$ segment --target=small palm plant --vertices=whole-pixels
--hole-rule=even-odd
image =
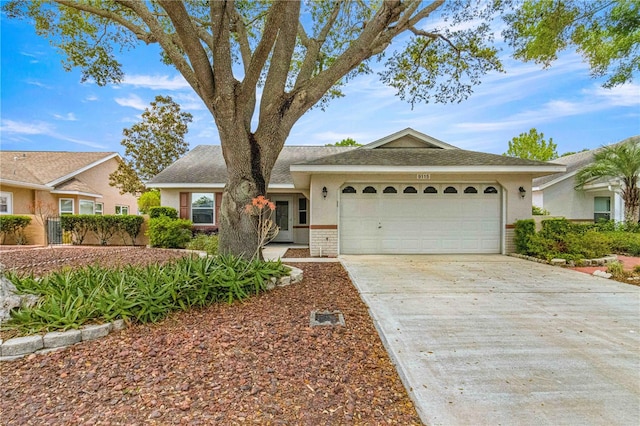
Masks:
[[[640,207],[640,189],[638,185],[638,178],[640,174],[640,137],[635,136],[617,144],[604,147],[594,154],[593,162],[579,171],[576,176],[576,188],[583,188],[585,184],[591,183],[600,179],[618,179],[622,182],[621,193],[625,206],[625,223],[638,222]]]

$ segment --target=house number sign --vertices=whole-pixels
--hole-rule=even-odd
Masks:
[[[421,173],[417,174],[417,179],[420,180],[430,180],[431,178],[430,174],[426,173]]]

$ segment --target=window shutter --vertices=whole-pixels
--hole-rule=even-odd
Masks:
[[[179,215],[181,219],[189,219],[189,193],[187,192],[180,192],[180,210]]]

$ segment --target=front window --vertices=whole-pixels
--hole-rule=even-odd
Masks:
[[[191,215],[193,224],[197,224],[214,225],[214,203],[215,198],[213,193],[191,193]]]
[[[104,204],[102,203],[95,203],[95,210],[94,214],[99,215],[103,215]]]
[[[128,215],[129,213],[129,206],[120,205],[116,205],[115,208],[115,214],[118,215]]]
[[[79,203],[79,214],[91,215],[94,214],[94,202],[89,200],[80,200]]]
[[[12,214],[12,193],[6,192],[0,192],[0,214]]]
[[[301,197],[300,199],[299,197],[299,204],[298,208],[299,212],[299,225],[303,225],[307,224],[307,200],[305,197]]]
[[[611,197],[594,197],[594,221],[597,222],[601,220],[611,220]]]
[[[74,200],[72,199],[66,199],[64,198],[59,200],[59,207],[60,215],[70,215],[74,214]]]

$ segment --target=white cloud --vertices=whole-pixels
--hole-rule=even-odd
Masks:
[[[140,110],[145,110],[148,106],[140,97],[134,94],[130,94],[128,98],[114,98],[115,102],[122,106],[131,107]]]
[[[95,95],[89,95],[83,100],[86,102],[90,102],[99,100],[99,98]]]
[[[99,144],[66,136],[58,133],[50,123],[42,122],[22,122],[5,119],[0,123],[0,132],[4,135],[16,136],[18,139],[25,140],[19,136],[22,135],[35,135],[47,136],[56,139],[70,142],[99,149],[105,149],[104,145]]]
[[[24,81],[26,82],[24,83],[31,85],[39,87],[46,89],[52,89],[52,87],[48,85],[42,83],[36,80],[29,79]]]
[[[184,78],[180,75],[175,75],[174,77],[170,77],[167,75],[127,75],[121,84],[157,90],[177,90],[190,89],[190,86]]]
[[[605,102],[612,106],[621,106],[625,107],[638,106],[640,105],[640,84],[629,83],[608,89],[599,86],[583,91],[584,94],[588,96],[593,96],[599,98],[598,102]]]
[[[53,113],[53,117],[59,120],[68,121],[76,121],[78,120],[73,113],[67,113],[66,115],[54,114]]]

